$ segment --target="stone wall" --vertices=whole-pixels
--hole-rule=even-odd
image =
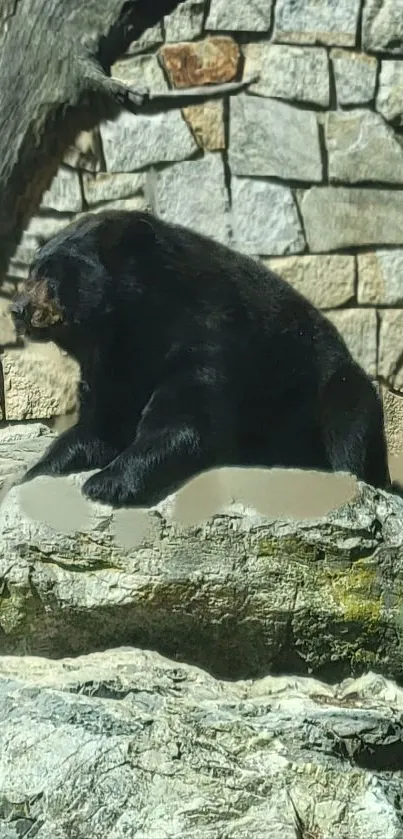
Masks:
[[[232,98],[158,115],[135,117],[127,112],[90,134],[81,134],[68,153],[35,218],[30,222],[14,257],[0,310],[0,342],[7,345],[4,360],[7,406],[11,419],[43,418],[68,412],[74,408],[77,371],[71,360],[50,349],[15,349],[15,336],[6,312],[6,296],[23,276],[41,237],[48,237],[80,213],[110,207],[149,208],[169,220],[187,225],[266,262],[328,314],[343,334],[358,362],[393,393],[403,393],[403,0],[210,0],[186,0],[172,15],[143,35],[113,67],[113,74],[128,84],[145,84],[154,90],[229,81],[258,72],[261,78],[247,92]],[[394,432],[393,447],[403,449],[403,438]],[[400,414],[394,400],[392,414]]]

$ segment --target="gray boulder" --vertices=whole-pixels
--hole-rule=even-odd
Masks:
[[[263,839],[320,839],[401,839],[403,824],[399,805],[403,792],[403,693],[395,685],[374,674],[330,687],[312,679],[270,676],[256,681],[222,682],[196,668],[169,661],[154,653],[130,649],[116,649],[60,662],[28,657],[0,657],[0,834],[3,839],[133,839]]]
[[[55,479],[43,478],[10,488],[0,506],[0,654],[32,654],[53,657],[88,653],[97,649],[128,644],[156,650],[167,656],[200,665],[221,678],[244,678],[279,671],[309,673],[332,679],[373,669],[394,678],[403,676],[401,601],[403,565],[403,501],[356,482],[347,475],[323,475],[290,470],[216,469],[191,481],[179,492],[152,509],[114,511],[105,505],[87,503],[79,489],[86,475]]]

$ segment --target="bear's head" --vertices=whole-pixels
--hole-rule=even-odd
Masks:
[[[64,228],[40,248],[31,264],[27,280],[12,302],[10,310],[18,332],[35,341],[52,340],[61,345],[74,334],[78,339],[80,335],[100,328],[106,317],[113,309],[114,280],[103,257],[108,237],[108,218],[102,214],[88,214]]]

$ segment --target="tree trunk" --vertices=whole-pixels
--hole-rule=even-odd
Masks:
[[[7,0],[1,12],[0,48],[0,110],[2,122],[0,145],[0,275],[2,279],[26,223],[39,205],[43,192],[48,188],[65,150],[74,140],[79,130],[95,126],[107,104],[99,101],[98,91],[93,91],[91,66],[98,62],[106,73],[111,63],[127,43],[177,5],[177,0],[148,0],[126,3],[122,0],[109,0],[105,4],[94,0]]]
[[[179,107],[200,98],[206,98],[245,87],[244,83],[188,92],[172,92],[163,97],[154,98],[146,92],[129,90],[108,76],[112,64],[125,50],[129,44],[176,7],[182,0],[75,0],[0,0],[0,110],[2,125],[0,144],[0,283],[28,221],[39,205],[43,192],[48,188],[66,149],[72,144],[80,131],[94,127],[102,119],[112,119],[123,106],[135,112],[141,109],[155,110],[162,107]]]

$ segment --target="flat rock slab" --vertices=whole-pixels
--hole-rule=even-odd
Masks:
[[[126,644],[153,649],[178,660],[195,663],[223,678],[253,677],[268,672],[291,671],[333,678],[362,673],[368,666],[394,678],[403,676],[402,636],[403,500],[356,483],[348,476],[277,470],[222,469],[203,474],[153,509],[119,511],[85,501],[79,488],[89,473],[64,479],[39,478],[27,484],[11,486],[0,507],[0,654],[37,654],[55,658]]]
[[[303,251],[305,247],[305,240],[292,190],[288,187],[281,184],[255,178],[237,177],[233,175],[231,180],[233,245],[237,250],[253,255],[272,256],[293,254]]]
[[[403,194],[401,190],[392,190],[369,188],[339,187],[313,187],[305,192],[300,201],[300,208],[304,222],[309,250],[318,253],[352,247],[378,247],[393,245],[400,246],[402,241],[403,209]]]
[[[249,91],[263,96],[294,100],[300,102],[326,107],[329,105],[329,76],[328,59],[326,50],[320,47],[301,47],[297,45],[275,44],[260,41],[246,44],[243,49],[245,59],[244,76],[246,78],[258,75],[258,80],[249,87]]]
[[[366,104],[372,100],[375,95],[378,62],[373,56],[369,56],[363,53],[340,49],[332,49],[330,56],[333,64],[337,98],[338,105],[351,105]]]
[[[350,111],[334,111],[327,114],[325,122],[325,134],[329,157],[329,176],[331,181],[357,183],[361,181],[389,183],[396,185],[403,183],[403,149],[392,129],[384,121],[380,115],[360,109]]]
[[[230,104],[230,136],[229,161],[233,175],[275,177],[305,181],[319,182],[322,178],[322,167],[317,120],[315,113],[305,110],[300,110],[278,100],[242,94],[233,98]]]
[[[256,0],[252,3],[239,3],[238,0],[212,0],[209,13],[205,25],[207,30],[215,30],[220,31],[225,30],[240,31],[249,32],[247,31],[267,32],[270,28],[273,4],[272,0]]]
[[[113,649],[108,652],[56,662],[27,657],[0,657],[0,833],[3,839],[34,835],[44,839],[124,839],[133,836],[143,839],[263,839],[293,839],[297,836],[337,839],[368,839],[368,824],[371,839],[400,839],[403,823],[398,803],[403,793],[403,693],[395,685],[371,673],[361,679],[328,686],[312,679],[267,677],[255,682],[220,682],[197,668],[176,664],[154,653],[130,649]]]
[[[401,56],[402,51],[403,33],[403,24],[402,5],[400,0],[367,0],[363,8],[363,49],[366,51],[375,51],[395,53]]]
[[[224,163],[220,154],[208,153],[196,160],[182,162],[163,169],[149,171],[147,178],[147,196],[153,211],[164,220],[187,227],[227,245],[230,241],[230,224],[229,201],[225,177]]]
[[[308,44],[322,44],[344,46],[354,46],[356,39],[360,9],[360,0],[338,0],[334,3],[326,0],[277,0],[276,7],[274,36],[276,41],[296,42]]]
[[[12,479],[17,479],[29,465],[40,457],[46,446],[50,444],[55,434],[43,423],[21,424],[16,423],[0,429],[0,499]]]

